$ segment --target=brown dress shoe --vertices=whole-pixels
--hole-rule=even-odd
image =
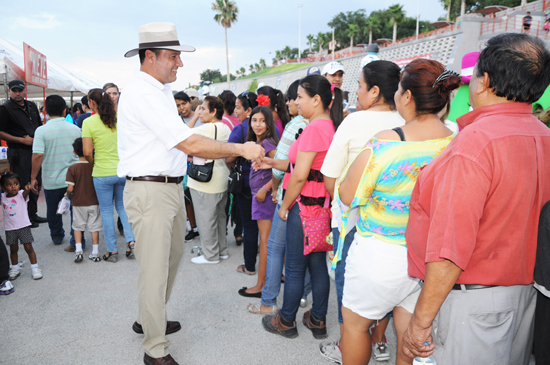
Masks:
[[[145,353],[144,356],[144,363],[147,365],[178,365],[178,363],[169,355],[166,356],[161,358],[153,358],[149,356]]]
[[[181,326],[179,322],[175,321],[169,321],[168,320],[165,335],[171,334],[177,332],[181,329]],[[133,324],[132,328],[135,332],[139,334],[144,334],[143,329],[141,325],[137,321]]]

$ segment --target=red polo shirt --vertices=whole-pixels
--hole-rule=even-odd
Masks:
[[[479,108],[457,119],[462,130],[437,159],[425,167],[420,173],[410,201],[410,216],[406,232],[409,268],[409,275],[414,278],[424,279],[427,262],[450,260],[463,270],[456,283],[465,284],[502,285],[506,286],[532,283],[536,252],[538,223],[543,204],[550,199],[550,129],[532,115],[532,106],[524,103],[504,103]]]

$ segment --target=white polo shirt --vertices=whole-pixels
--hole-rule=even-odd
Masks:
[[[189,137],[193,132],[182,120],[178,114],[176,104],[169,84],[163,84],[148,74],[138,71],[124,89],[119,101],[118,107],[117,138],[119,161],[116,174],[120,177],[156,176],[160,175],[177,177],[185,175],[187,168],[187,154],[174,147],[179,143]]]

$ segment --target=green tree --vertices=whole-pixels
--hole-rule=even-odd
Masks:
[[[200,73],[201,86],[203,85],[205,81],[213,82],[217,82],[214,80],[218,79],[220,80],[222,79],[222,75],[219,69],[214,70],[210,69],[207,69]]]
[[[285,57],[287,61],[291,58],[292,54],[292,48],[289,46],[285,46],[285,47],[281,52],[284,57],[285,55]]]
[[[393,43],[395,43],[397,38],[397,24],[405,19],[405,14],[403,11],[403,5],[396,4],[389,7],[388,12],[390,13],[391,17],[391,21],[393,24]]]
[[[229,57],[228,46],[227,33],[227,29],[231,27],[231,25],[237,21],[238,13],[238,9],[234,1],[226,0],[215,0],[212,4],[212,9],[217,13],[214,17],[214,20],[219,24],[220,24],[224,27],[225,35],[226,54],[227,70],[227,82],[228,90],[230,87]]]
[[[279,50],[276,51],[276,55],[275,57],[277,60],[278,61],[282,59],[283,57],[283,55],[281,51]]]
[[[337,13],[328,24],[329,27],[334,28],[334,38],[345,48],[351,45],[347,41],[352,39],[349,34],[349,25],[356,25],[360,29],[366,28],[366,15],[364,9],[360,9],[353,12],[350,11]],[[360,32],[354,35],[356,43],[366,42],[366,37]],[[330,39],[332,38],[332,34],[330,34]]]
[[[248,88],[248,91],[251,92],[256,93],[257,87],[258,89],[258,84],[257,79],[253,79],[253,80],[250,84]]]
[[[255,72],[257,72],[261,71],[261,66],[257,63],[255,63],[254,66]]]
[[[315,36],[311,34],[307,35],[307,43],[309,46],[309,52],[312,52],[312,46],[315,42]]]
[[[458,0],[451,0],[450,14],[449,18],[451,21],[455,21],[457,17],[461,15],[461,10],[464,6],[464,12],[469,13],[488,6],[495,5],[501,5],[511,7],[516,7],[522,5],[522,0]],[[449,0],[440,0],[440,2],[449,12]],[[536,0],[528,0],[529,3]]]
[[[249,67],[249,70],[251,74],[254,73],[254,66],[252,63]]]
[[[264,59],[260,59],[259,63],[261,68],[262,69],[263,69],[267,68],[266,61]]]
[[[349,38],[350,36],[350,54],[353,50],[352,51],[353,46],[353,39],[354,37],[359,35],[360,33],[360,29],[358,25],[354,24],[348,24],[348,30],[347,34]]]
[[[326,33],[320,32],[317,34],[316,41],[319,47],[319,52],[321,52],[323,44],[324,45],[328,45],[329,40],[330,42],[329,34],[331,33]]]
[[[371,15],[367,20],[366,25],[366,31],[368,28],[368,33],[369,37],[368,40],[368,44],[372,44],[373,32],[379,32],[381,25],[380,18],[376,16]]]

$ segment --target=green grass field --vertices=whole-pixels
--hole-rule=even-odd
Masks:
[[[249,79],[264,76],[280,73],[293,70],[304,67],[308,67],[314,64],[312,63],[292,63],[288,64],[284,64],[279,66],[274,67],[270,67],[260,71],[261,72],[254,73],[238,79],[237,80]]]

